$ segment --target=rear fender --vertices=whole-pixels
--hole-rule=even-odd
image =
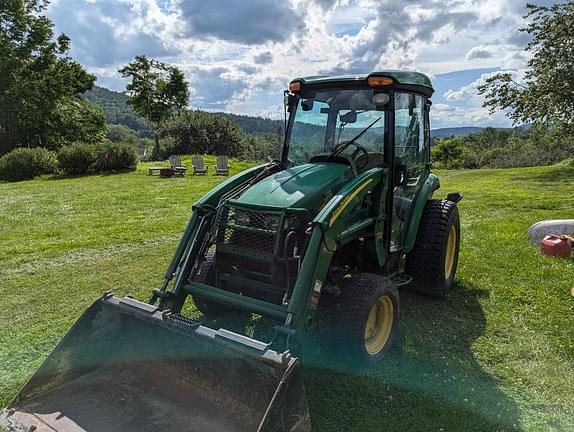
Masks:
[[[405,245],[403,251],[407,253],[411,252],[414,247],[422,215],[427,201],[432,198],[434,192],[440,188],[440,182],[438,176],[431,173],[421,188],[417,196],[411,215],[410,222],[405,240]]]

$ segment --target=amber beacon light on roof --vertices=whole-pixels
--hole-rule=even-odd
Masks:
[[[374,88],[378,87],[381,87],[390,86],[394,84],[394,82],[393,78],[384,76],[370,76],[367,81],[369,86]]]

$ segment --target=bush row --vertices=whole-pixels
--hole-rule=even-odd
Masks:
[[[135,149],[131,146],[127,144],[116,144],[108,143],[96,145],[77,143],[72,145],[64,147],[58,152],[57,156],[59,168],[66,174],[84,174],[90,172],[96,172],[126,170],[131,170],[136,168],[138,159]]]
[[[13,181],[18,181],[31,179],[39,175],[54,173],[56,169],[56,158],[54,153],[44,148],[18,148],[0,158],[0,180]]]
[[[547,165],[554,164],[571,157],[574,153],[574,139],[571,135],[560,130],[535,126],[527,130],[519,128],[510,130],[506,129],[499,130],[491,128],[487,128],[478,133],[462,137],[456,136],[436,140],[432,150],[433,165],[437,168],[455,169],[464,168],[470,169],[485,168],[509,168],[513,167]]]
[[[77,143],[60,148],[57,154],[44,148],[18,148],[0,158],[0,180],[17,181],[31,179],[39,175],[55,173],[72,174],[84,174],[90,172],[100,172],[109,171],[132,170],[136,168],[138,159],[135,149],[131,145],[110,143],[94,144]]]

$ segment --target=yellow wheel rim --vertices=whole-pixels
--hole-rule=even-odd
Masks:
[[[456,247],[457,235],[456,230],[454,224],[450,228],[449,235],[446,247],[445,262],[444,264],[445,268],[445,279],[449,279],[451,275],[454,266]]]
[[[391,332],[394,319],[394,308],[391,297],[384,295],[379,297],[370,310],[365,329],[365,347],[368,354],[375,355],[382,351],[389,339]]]

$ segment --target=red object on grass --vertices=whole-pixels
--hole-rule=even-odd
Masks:
[[[562,236],[551,234],[545,236],[540,243],[541,253],[547,256],[564,257],[570,257],[572,252],[572,245],[568,239]]]

